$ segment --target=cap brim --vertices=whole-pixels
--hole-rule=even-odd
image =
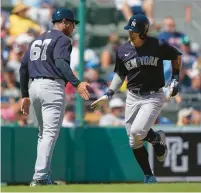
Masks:
[[[127,25],[123,28],[126,30],[130,30],[132,28],[128,25]]]
[[[137,28],[132,27],[128,25],[127,25],[123,28],[126,30],[127,30],[138,33],[138,32]]]

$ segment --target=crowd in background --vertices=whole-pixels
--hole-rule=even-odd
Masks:
[[[52,12],[55,8],[54,1],[44,1],[40,0],[32,1],[28,1],[21,2],[13,2],[13,7],[11,12],[1,10],[1,103],[1,123],[18,126],[31,125],[35,123],[32,116],[23,115],[20,110],[21,97],[19,79],[20,60],[24,53],[29,43],[33,41],[40,34],[51,28],[51,16]],[[116,33],[112,32],[108,37],[108,43],[102,48],[100,53],[87,46],[84,53],[84,79],[91,84],[92,88],[90,91],[92,100],[85,103],[85,115],[84,119],[87,124],[98,124],[101,126],[124,126],[124,114],[126,85],[126,80],[114,98],[110,100],[108,106],[104,107],[100,110],[95,112],[90,109],[90,105],[92,101],[103,95],[107,88],[110,84],[114,74],[113,72],[115,61],[115,56],[117,48],[123,43],[127,41],[127,37],[123,38],[119,36],[117,31]],[[187,94],[195,96],[191,102],[196,102],[196,94],[201,96],[201,58],[199,45],[190,41],[186,33],[177,31],[174,18],[169,17],[165,17],[163,23],[159,25],[155,23],[153,15],[153,0],[124,0],[116,0],[115,3],[117,9],[127,21],[132,14],[141,13],[145,14],[149,17],[151,25],[149,34],[164,39],[172,45],[178,48],[182,53],[182,65],[180,73],[180,93],[173,99],[175,103],[179,104],[184,101],[183,94]],[[67,103],[63,125],[65,127],[72,127],[76,126],[75,115],[75,96],[76,90],[69,82],[66,87],[66,99]],[[201,105],[182,108],[178,113],[178,118],[177,125],[181,126],[191,124],[200,125],[201,121]],[[73,47],[71,57],[71,67],[76,76],[79,68],[79,36],[76,32],[72,38],[72,43]],[[170,61],[164,61],[164,74],[166,82],[171,78],[171,65]],[[167,118],[160,115],[156,120],[156,124],[174,124],[176,123]]]

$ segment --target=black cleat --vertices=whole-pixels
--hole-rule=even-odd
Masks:
[[[165,158],[166,159],[168,151],[166,143],[166,137],[164,132],[160,130],[155,133],[158,133],[160,136],[160,143],[157,143],[153,144],[154,151],[155,151],[157,158],[159,162],[164,162]]]

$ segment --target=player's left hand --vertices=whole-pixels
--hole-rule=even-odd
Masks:
[[[92,107],[95,111],[96,110],[101,106],[107,103],[108,101],[108,96],[106,95],[104,95],[91,104],[91,109]]]
[[[22,99],[21,106],[21,110],[23,114],[28,115],[29,114],[30,100],[28,97],[26,97]]]
[[[169,86],[169,97],[173,97],[177,95],[179,90],[179,83],[176,79],[172,79],[167,85],[168,88]]]

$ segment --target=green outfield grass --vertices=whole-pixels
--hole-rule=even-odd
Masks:
[[[158,184],[96,184],[76,185],[68,185],[48,186],[39,187],[19,186],[7,186],[1,187],[1,191],[4,192],[71,192],[122,192],[180,192],[201,192],[201,183],[162,183]]]

